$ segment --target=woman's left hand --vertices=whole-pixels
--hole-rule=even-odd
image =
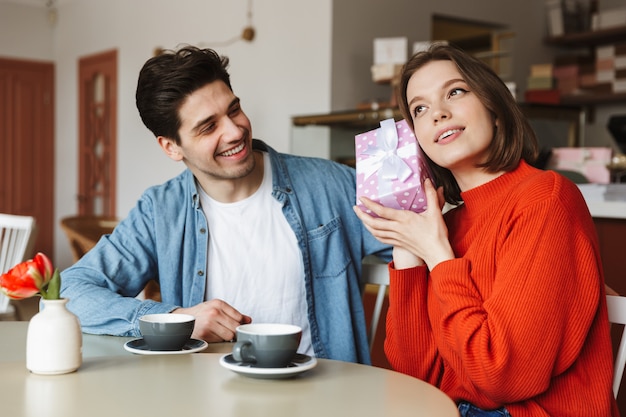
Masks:
[[[379,240],[384,243],[407,250],[423,260],[431,270],[440,262],[454,258],[454,254],[448,240],[448,231],[443,218],[442,209],[444,202],[442,187],[436,191],[431,181],[427,179],[424,184],[424,189],[428,204],[426,210],[421,213],[385,207],[366,198],[360,198],[363,205],[380,217],[374,217],[364,212],[358,207],[354,208],[356,214],[370,232]]]

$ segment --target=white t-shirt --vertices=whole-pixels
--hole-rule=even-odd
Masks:
[[[208,222],[209,237],[208,252],[208,269],[205,299],[222,299],[244,314],[249,315],[255,323],[282,323],[295,324],[303,328],[302,340],[298,352],[313,356],[304,281],[304,267],[296,236],[284,217],[281,204],[272,197],[272,180],[271,163],[268,155],[264,152],[264,178],[258,190],[248,198],[234,203],[221,203],[211,198],[199,187],[202,207]]]

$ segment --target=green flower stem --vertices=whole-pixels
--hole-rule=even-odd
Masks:
[[[48,283],[44,289],[43,287],[40,291],[42,298],[45,299],[55,300],[60,298],[60,286],[61,282],[59,270],[55,269],[52,279]]]

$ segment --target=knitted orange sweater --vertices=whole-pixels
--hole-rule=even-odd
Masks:
[[[465,203],[445,215],[456,259],[440,263],[430,273],[425,266],[396,271],[390,263],[390,307],[388,312],[385,350],[390,363],[395,370],[420,378],[440,388],[455,401],[466,400],[486,410],[505,406],[513,417],[538,416],[565,417],[569,416],[606,417],[619,415],[612,391],[612,351],[598,241],[591,216],[577,186],[553,172],[537,170],[522,161],[516,170],[461,195]]]

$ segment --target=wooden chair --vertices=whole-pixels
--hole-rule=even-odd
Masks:
[[[118,222],[117,218],[109,216],[73,216],[61,219],[61,226],[69,241],[75,263],[85,254],[94,247],[102,235],[111,233],[114,229]]]
[[[13,267],[31,256],[36,235],[36,222],[35,217],[5,214],[0,214],[0,274],[5,273]],[[9,298],[0,291],[0,319],[17,319],[16,311]]]
[[[112,233],[119,221],[116,217],[108,216],[73,216],[61,219],[61,226],[68,238],[75,262],[77,261],[96,245],[102,235]],[[143,292],[143,298],[161,301],[160,290],[158,283],[152,279],[146,286]]]
[[[388,298],[389,276],[387,264],[376,257],[368,257],[363,260],[361,280],[365,285],[363,300],[366,317],[366,321],[368,325],[368,339],[372,364],[377,367],[391,369],[391,366],[388,361],[384,352],[384,339],[386,323],[386,314],[388,307]]]
[[[621,335],[614,364],[613,392],[616,399],[617,398],[626,362],[626,297],[617,295],[607,295],[607,305],[609,322],[614,324],[625,325]]]
[[[374,286],[376,289],[376,297],[370,318],[370,323],[368,331],[368,339],[370,351],[372,351],[382,312],[383,306],[387,293],[387,289],[389,285],[389,275],[388,268],[386,263],[382,263],[376,259],[366,258],[362,265],[362,274],[361,278],[363,283],[367,286]]]

